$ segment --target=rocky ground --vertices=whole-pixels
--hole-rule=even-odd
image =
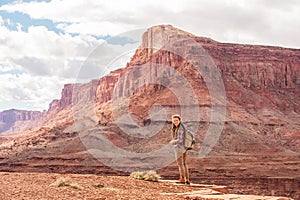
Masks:
[[[204,199],[216,199],[220,200],[225,199],[236,199],[253,200],[257,199],[264,200],[288,200],[292,198],[283,197],[247,195],[228,194],[228,190],[223,186],[193,184],[189,186],[176,184],[174,181],[167,180],[156,182],[138,180],[128,176],[103,176],[87,174],[68,174],[46,173],[16,173],[0,172],[0,183],[1,187],[0,194],[0,199],[5,200],[21,199],[25,200],[28,199],[32,200],[37,199],[49,199],[53,200],[58,199],[115,199],[158,199],[162,200],[166,199]]]
[[[0,199],[102,199],[122,199],[132,199],[145,196],[146,199],[177,199],[184,198],[184,194],[177,194],[202,190],[202,186],[197,188],[179,187],[169,183],[154,183],[142,181],[132,180],[127,173],[114,170],[95,159],[81,146],[79,138],[75,135],[48,132],[44,134],[30,135],[30,138],[10,140],[0,146]],[[283,196],[299,200],[299,193],[300,183],[299,171],[300,162],[298,154],[284,153],[276,153],[255,155],[243,154],[232,154],[218,155],[215,150],[208,156],[204,158],[198,158],[196,150],[192,150],[189,155],[188,162],[192,183],[205,184],[225,185],[231,194],[255,195],[262,196]],[[178,176],[178,168],[175,162],[157,171],[164,180],[176,180]],[[50,187],[51,183],[61,178],[69,178],[71,182],[77,183],[80,187],[74,188],[70,186],[64,187]],[[105,187],[93,187],[98,184]],[[173,193],[167,195],[162,193]]]

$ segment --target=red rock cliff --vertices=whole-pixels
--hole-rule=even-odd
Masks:
[[[114,71],[98,80],[94,80],[86,84],[68,84],[63,88],[61,100],[55,100],[50,104],[46,124],[50,121],[58,126],[60,122],[72,121],[71,105],[88,102],[92,102],[98,106],[97,113],[100,123],[112,120],[110,108],[107,103],[111,101],[114,89],[117,83],[116,95],[120,97],[130,97],[130,112],[134,113],[142,121],[148,119],[149,112],[148,108],[157,102],[168,107],[170,112],[177,112],[175,107],[178,103],[168,88],[152,85],[140,90],[132,90],[135,86],[153,81],[158,73],[165,73],[169,76],[176,70],[184,75],[192,86],[198,97],[199,105],[203,107],[203,121],[209,120],[209,115],[207,110],[211,105],[211,98],[205,82],[199,73],[194,69],[191,61],[197,64],[197,57],[206,54],[210,55],[221,75],[225,86],[227,102],[227,123],[235,123],[225,128],[223,141],[228,141],[227,148],[231,148],[235,151],[245,151],[245,144],[239,142],[241,138],[233,133],[240,132],[237,127],[248,130],[250,134],[267,135],[266,139],[260,138],[254,141],[243,138],[248,142],[247,147],[252,145],[254,151],[257,143],[271,142],[278,144],[287,138],[294,150],[299,144],[298,140],[294,140],[299,131],[299,126],[294,122],[300,120],[299,114],[300,110],[300,49],[293,49],[267,46],[220,43],[208,38],[198,37],[170,26],[164,25],[150,28],[142,37],[142,44],[125,68]],[[187,45],[186,41],[180,41],[187,36],[201,46],[204,50]],[[145,71],[138,67],[147,63],[151,66]],[[186,58],[171,52],[183,52]],[[169,80],[171,84],[176,85],[175,80]],[[185,96],[184,89],[178,93]],[[215,76],[212,70],[209,76]],[[169,68],[162,69],[162,66],[169,66]],[[171,49],[170,53],[165,49]],[[228,144],[233,140],[234,144]]]

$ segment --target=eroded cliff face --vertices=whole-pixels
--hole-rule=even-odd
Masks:
[[[30,123],[33,125],[35,125],[34,121],[35,122],[43,118],[43,113],[38,111],[30,111],[11,109],[11,110],[7,110],[2,112],[0,112],[0,133],[8,131],[19,131],[20,129],[20,127],[16,126],[16,124],[21,125],[29,122]],[[33,126],[28,126],[30,127],[25,127],[28,128]]]
[[[256,90],[265,91],[299,91],[300,83],[300,50],[268,46],[220,43],[207,38],[197,37],[193,35],[174,28],[170,26],[159,26],[149,29],[143,36],[143,42],[140,48],[136,52],[128,66],[138,66],[147,63],[157,63],[164,66],[170,66],[181,72],[185,71],[195,72],[189,63],[197,63],[195,55],[206,55],[210,56],[222,75],[223,80],[226,85],[226,90],[230,91],[232,86],[237,84],[247,90],[251,91]],[[184,37],[189,37],[200,45],[206,52],[203,52],[195,47],[185,45],[186,41],[180,39]],[[157,72],[163,71],[157,67],[154,73],[148,71],[148,76],[144,76],[150,80],[153,80],[152,76],[157,76]],[[130,86],[134,80],[128,78],[126,85]],[[187,74],[188,80],[194,73]],[[168,46],[171,43],[177,46]],[[232,90],[240,90],[237,87]],[[184,52],[178,55],[177,52]],[[181,55],[185,55],[184,59]]]
[[[255,45],[244,45],[222,44],[217,44],[215,48],[210,51],[211,55],[216,58],[217,65],[218,65],[224,74],[229,74],[238,81],[242,83],[245,87],[250,88],[262,89],[266,88],[271,89],[294,89],[299,88],[300,80],[299,76],[300,70],[299,61],[300,61],[298,49],[287,49],[279,47],[272,47]]]
[[[73,123],[73,115],[72,106],[77,105],[78,111],[86,109],[86,102],[94,107],[92,112],[96,113],[99,124],[106,124],[114,120],[112,108],[132,114],[138,123],[145,125],[150,119],[150,110],[153,105],[158,104],[164,107],[169,114],[180,112],[180,106],[190,107],[191,114],[196,104],[200,109],[201,121],[199,136],[203,137],[207,129],[211,115],[211,105],[214,103],[207,85],[211,83],[212,87],[216,87],[213,82],[208,83],[204,76],[215,77],[216,71],[210,69],[208,63],[213,63],[220,74],[225,87],[226,99],[226,113],[225,127],[219,149],[225,148],[226,151],[243,152],[247,151],[245,144],[254,151],[264,148],[270,143],[282,146],[287,145],[295,151],[299,146],[300,82],[300,50],[267,46],[220,43],[208,38],[199,37],[167,25],[151,27],[142,37],[142,45],[137,50],[125,68],[114,71],[98,80],[93,80],[85,84],[66,84],[62,91],[61,99],[53,101],[46,112],[42,124],[50,127],[61,126]],[[191,105],[180,105],[179,95],[187,99],[186,86],[190,86],[196,95],[196,99],[189,101]],[[118,98],[123,99],[118,108],[114,105]],[[185,80],[177,78],[180,75],[184,76]],[[178,90],[176,95],[170,88]],[[202,56],[210,59],[198,59]],[[255,144],[262,144],[258,149]]]
[[[299,139],[300,135],[300,53],[300,49],[294,49],[266,46],[220,43],[207,38],[197,37],[169,26],[159,26],[150,28],[143,36],[143,43],[134,56],[128,66],[123,72],[130,69],[129,78],[121,78],[122,96],[129,96],[137,102],[133,104],[132,113],[144,113],[140,118],[148,118],[144,108],[135,105],[145,104],[151,105],[155,102],[169,108],[170,113],[176,113],[178,104],[174,99],[174,95],[167,88],[150,86],[146,93],[142,90],[136,93],[130,93],[130,87],[135,86],[139,74],[147,84],[165,72],[169,77],[173,72],[171,68],[183,74],[197,95],[200,109],[202,123],[209,123],[212,101],[205,78],[203,74],[209,60],[205,59],[201,60],[201,56],[210,56],[221,75],[225,86],[227,115],[224,129],[215,150],[220,152],[251,153],[286,151],[287,149],[298,152],[300,145]],[[207,125],[200,125],[199,135],[203,136],[207,130]],[[189,40],[183,39],[187,37],[198,43],[202,47],[190,46]],[[138,71],[138,66],[150,64],[148,71]],[[214,77],[215,71],[208,68],[205,76]],[[178,92],[182,96],[187,96],[184,87]],[[169,80],[171,86],[174,82],[175,77]],[[200,68],[200,73],[193,64]]]

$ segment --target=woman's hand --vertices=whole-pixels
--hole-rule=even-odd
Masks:
[[[174,145],[176,144],[177,140],[171,140],[169,143],[169,144]]]

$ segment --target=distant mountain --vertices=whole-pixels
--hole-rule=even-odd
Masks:
[[[33,122],[37,121],[41,119],[43,115],[43,113],[38,111],[29,111],[23,110],[11,109],[9,110],[8,110],[0,112],[0,133],[8,131],[10,132],[19,131],[21,128],[22,124],[27,123],[34,124]]]

